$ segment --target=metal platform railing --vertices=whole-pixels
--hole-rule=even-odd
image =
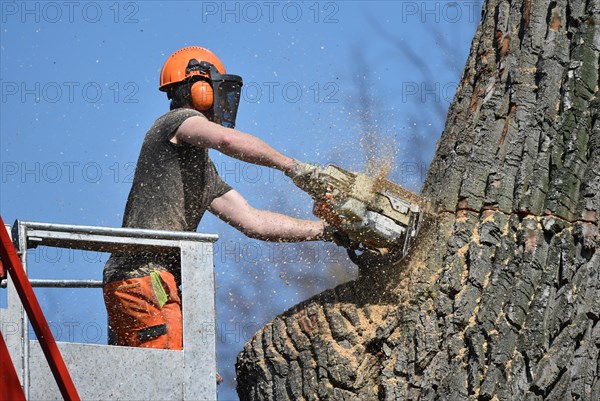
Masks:
[[[27,250],[39,246],[46,246],[107,252],[179,249],[181,257],[183,321],[183,351],[62,342],[58,344],[81,399],[207,400],[216,400],[215,295],[213,268],[213,243],[218,239],[216,235],[182,232],[54,224],[18,221],[12,228],[13,238],[24,267],[27,272]],[[3,282],[7,289],[8,307],[0,310],[0,322],[6,343],[20,377],[27,399],[63,399],[50,373],[38,342],[29,338],[28,321],[10,279]],[[32,285],[39,287],[101,287],[101,280],[31,280]]]

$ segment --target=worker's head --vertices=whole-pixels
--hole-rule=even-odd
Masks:
[[[164,64],[161,73],[159,90],[166,92],[168,97],[171,101],[171,109],[190,107],[202,112],[215,122],[232,129],[235,125],[235,120],[241,92],[242,78],[236,75],[227,74],[222,63],[210,50],[195,46],[190,46],[178,50],[170,56]]]

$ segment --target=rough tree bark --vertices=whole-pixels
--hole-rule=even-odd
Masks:
[[[600,4],[597,0],[487,0],[467,63],[421,194],[435,204],[435,212],[421,232],[411,256],[397,265],[361,272],[358,279],[323,293],[287,311],[259,331],[237,358],[238,392],[241,400],[405,400],[600,400],[600,266],[598,220],[600,209],[600,102],[599,98]]]

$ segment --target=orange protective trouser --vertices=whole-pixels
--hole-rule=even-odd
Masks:
[[[116,345],[140,347],[182,350],[182,324],[181,301],[176,283],[172,274],[164,272],[155,273],[154,280],[150,276],[113,282],[104,286],[104,297],[108,315],[109,326],[113,333]]]

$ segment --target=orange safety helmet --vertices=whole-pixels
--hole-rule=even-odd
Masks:
[[[178,50],[171,55],[164,64],[161,73],[159,90],[166,92],[171,98],[170,88],[177,83],[190,82],[190,96],[193,107],[200,111],[206,111],[212,108],[217,122],[224,126],[234,128],[242,85],[242,77],[235,75],[227,74],[223,65],[219,58],[208,49],[196,46],[190,46]]]
[[[213,89],[209,81],[210,77],[209,72],[196,69],[188,68],[191,60],[195,59],[198,62],[206,61],[214,66],[221,75],[226,73],[224,66],[218,57],[208,49],[196,46],[190,46],[178,50],[171,55],[164,64],[161,71],[159,91],[167,92],[170,85],[182,82],[193,76],[205,77],[208,80],[201,80],[194,83],[191,88],[191,97],[193,106],[200,111],[205,111],[211,108],[214,100]]]

